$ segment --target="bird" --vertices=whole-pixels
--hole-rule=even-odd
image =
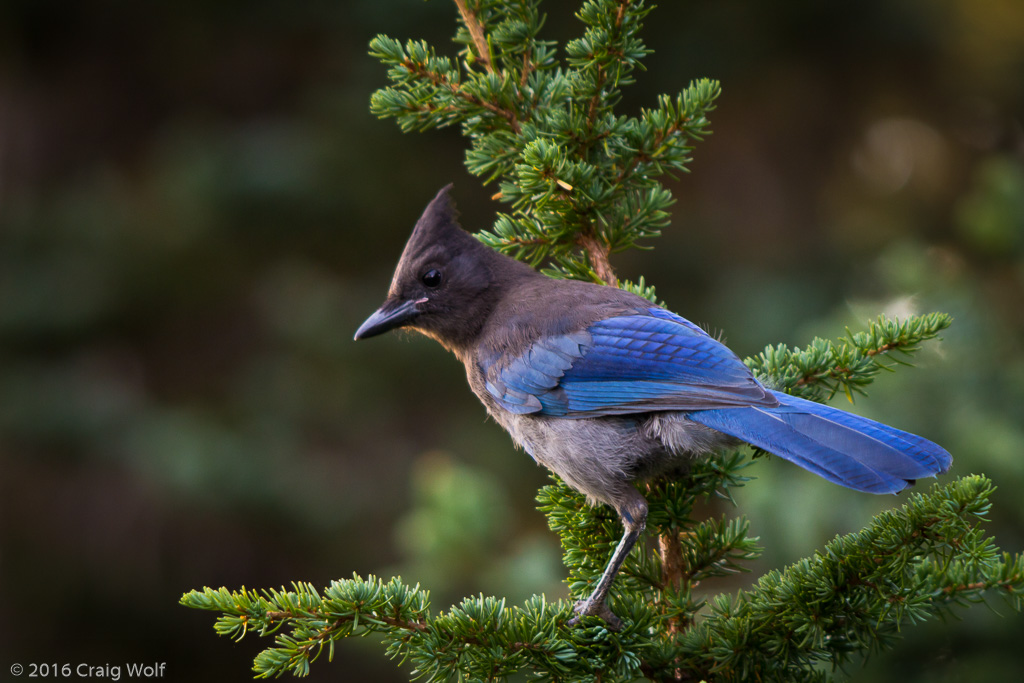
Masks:
[[[515,443],[594,504],[604,503],[617,511],[623,526],[623,535],[589,597],[575,603],[571,626],[586,616],[599,616],[614,630],[622,623],[605,602],[617,572],[644,529],[649,505],[636,484],[681,470],[688,461],[742,441],[759,447],[843,487],[876,494],[897,493],[919,479],[947,472],[953,458],[932,441],[854,414],[777,391],[757,379],[737,355],[694,323],[633,293],[614,286],[549,277],[526,264],[491,248],[461,228],[449,185],[440,190],[418,219],[401,255],[383,304],[357,328],[356,341],[399,328],[411,329],[439,341],[465,365],[469,386],[495,421],[509,433]]]

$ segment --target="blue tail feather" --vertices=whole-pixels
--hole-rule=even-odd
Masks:
[[[837,484],[857,490],[875,493],[896,493],[917,479],[932,476],[948,470],[952,461],[950,454],[934,443],[917,436],[847,412],[778,392],[772,392],[781,404],[775,408],[749,407],[688,412],[690,419],[769,451]]]

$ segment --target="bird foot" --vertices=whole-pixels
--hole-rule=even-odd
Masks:
[[[603,600],[599,601],[595,601],[591,599],[577,601],[573,609],[576,615],[566,623],[570,626],[575,626],[579,624],[583,616],[597,616],[605,621],[609,630],[614,631],[620,631],[622,627],[622,621],[614,614]]]

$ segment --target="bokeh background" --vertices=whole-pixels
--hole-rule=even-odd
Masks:
[[[365,54],[374,33],[425,39],[451,54],[456,9],[441,0],[6,1],[0,4],[0,583],[0,680],[13,662],[110,663],[166,661],[171,680],[247,680],[252,657],[270,641],[233,642],[214,636],[211,615],[176,606],[182,592],[204,586],[279,586],[298,579],[321,585],[354,572],[401,576],[430,588],[438,610],[469,594],[565,596],[558,545],[532,500],[546,476],[486,416],[466,387],[462,367],[432,341],[398,334],[355,345],[351,333],[382,299],[404,240],[426,201],[451,180],[467,227],[487,227],[500,207],[462,165],[465,143],[455,129],[408,136],[368,113],[368,96],[385,82],[384,69]],[[704,75],[724,83],[711,137],[697,147],[692,172],[671,185],[678,199],[672,225],[651,251],[622,254],[614,263],[623,277],[645,275],[672,309],[723,333],[741,357],[776,342],[799,344],[863,328],[874,315],[944,310],[957,318],[941,343],[928,345],[913,368],[882,377],[854,409],[947,445],[956,458],[951,476],[983,471],[998,483],[990,529],[1005,550],[1024,548],[1024,4],[1017,0],[872,0],[850,3],[693,0],[665,3],[649,17],[646,40],[654,52],[620,107],[628,115]],[[776,459],[757,462],[736,500],[768,550],[752,573],[707,589],[733,591],[768,569],[792,562],[899,500],[848,493]],[[1024,620],[998,601],[961,612],[963,620],[908,628],[899,649],[851,671],[855,681],[996,681],[1017,679],[1024,670]],[[360,639],[313,667],[313,680],[407,680],[376,642]],[[549,2],[545,36],[563,41],[581,32],[572,3]]]

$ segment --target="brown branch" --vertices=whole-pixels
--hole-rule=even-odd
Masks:
[[[872,356],[885,353],[891,350],[900,348],[906,344],[903,342],[895,342],[891,343],[887,343],[876,349],[871,349],[865,352],[865,355]]]
[[[1011,593],[1015,592],[1013,584],[1021,580],[1021,575],[1014,575],[1005,580],[987,581],[981,581],[965,584],[961,584],[943,587],[943,592],[948,595],[958,592],[977,590],[987,590],[993,588],[1001,589]]]
[[[490,52],[485,34],[482,25],[478,19],[476,12],[467,6],[466,0],[454,0],[462,18],[463,22],[467,28],[471,36],[477,51],[479,60],[484,66],[489,73],[494,73],[494,68],[490,59]]]
[[[588,109],[587,123],[589,130],[593,128],[596,117],[598,104],[600,101],[604,86],[605,76],[604,68],[599,65],[597,75],[595,78],[595,92],[590,101]]]
[[[411,621],[381,614],[376,614],[372,616],[390,626],[406,630],[423,632],[428,630],[429,628],[424,620]],[[288,611],[267,611],[264,616],[271,621],[279,621],[306,618],[310,615]],[[343,624],[356,619],[356,615],[341,617],[334,619],[329,626],[322,630],[319,635],[320,638],[337,629]]]
[[[530,50],[528,49],[523,52],[523,63],[520,81],[520,90],[525,89],[529,76],[533,69],[533,65],[530,56]]]
[[[659,547],[659,554],[662,559],[662,587],[667,589],[680,590],[684,575],[682,556],[682,549],[678,531],[671,531],[658,537]]]
[[[599,278],[607,285],[617,286],[618,280],[609,260],[610,247],[600,239],[591,228],[580,233],[577,242],[586,252],[590,262]]]
[[[682,549],[678,530],[670,530],[658,538],[658,551],[662,561],[662,584],[665,589],[672,590],[677,592],[681,590],[684,575]],[[671,638],[679,633],[684,626],[681,615],[668,620],[668,632]]]

